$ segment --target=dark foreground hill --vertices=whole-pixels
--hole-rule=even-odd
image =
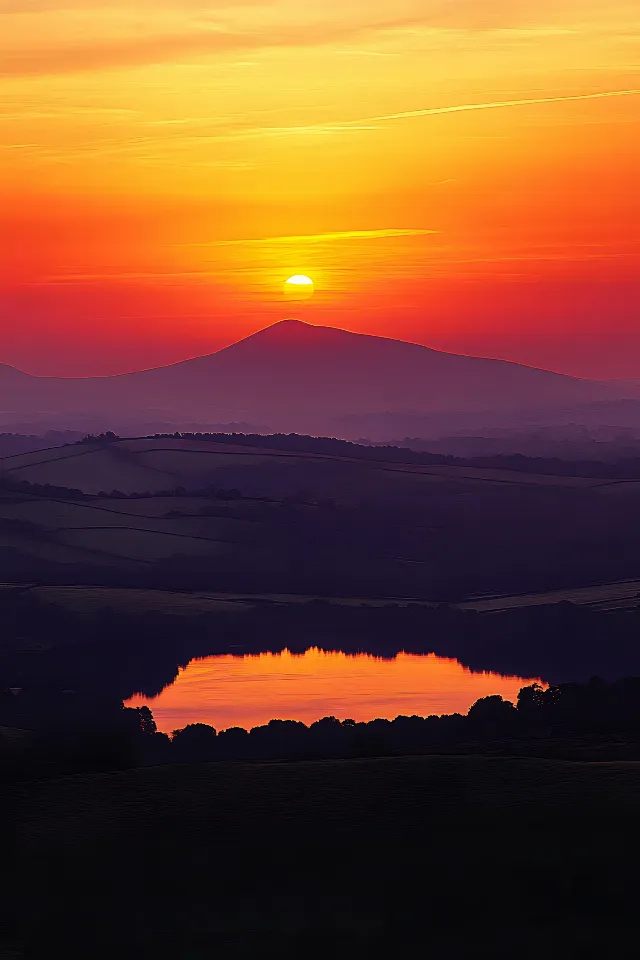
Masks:
[[[334,432],[341,418],[383,413],[425,414],[450,411],[516,411],[580,404],[618,395],[612,386],[577,379],[509,362],[447,354],[414,344],[287,320],[276,324],[214,354],[165,367],[116,377],[77,379],[37,378],[5,366],[0,367],[0,409],[18,421],[34,415],[67,417],[66,426],[72,426],[74,418],[92,416],[106,418],[115,423],[166,419],[170,422],[245,421],[268,424],[273,431]]]
[[[23,784],[4,796],[2,828],[15,833],[12,846],[6,831],[3,844],[5,943],[19,957],[44,957],[52,943],[65,958],[127,956],[208,958],[393,956],[397,949],[454,960],[471,956],[568,958],[636,955],[639,770],[637,763],[594,764],[471,757],[436,757],[311,763],[164,767]]]

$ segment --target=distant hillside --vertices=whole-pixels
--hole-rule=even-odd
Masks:
[[[0,460],[0,580],[150,586],[175,589],[306,594],[310,596],[399,596],[429,599],[461,599],[476,594],[525,593],[640,577],[637,543],[640,536],[639,479],[621,481],[597,475],[565,475],[447,461],[411,451],[354,446],[343,442],[301,437],[265,437],[207,438],[169,437],[81,443]]]
[[[28,435],[13,433],[0,433],[0,463],[3,458],[50,448],[73,442],[80,439],[81,435],[73,431],[49,431],[41,435]]]
[[[497,410],[517,415],[520,411],[586,403],[611,396],[611,387],[513,363],[453,355],[414,344],[287,320],[274,325],[212,355],[148,371],[114,377],[69,380],[32,377],[6,366],[0,368],[0,411],[21,420],[28,416],[88,416],[150,420],[213,422],[243,421],[265,423],[273,430],[334,433],[339,418],[364,416],[382,411],[417,414],[459,411],[479,413]]]
[[[313,497],[363,498],[371,487],[371,478],[406,477],[414,483],[418,477],[429,483],[438,478],[464,482],[590,486],[616,477],[611,466],[590,464],[584,477],[579,471],[580,464],[542,461],[539,475],[535,472],[536,461],[520,457],[498,457],[467,461],[392,447],[362,446],[339,440],[291,435],[179,435],[83,442],[0,459],[1,480],[79,489],[88,494],[116,491],[126,494],[172,491],[180,486],[190,493],[209,486],[242,488],[256,494],[291,496],[304,489]],[[639,479],[637,467],[625,479]]]
[[[336,420],[332,434],[354,440],[389,441],[393,438],[419,438],[426,441],[454,437],[458,435],[490,436],[494,431],[501,431],[508,445],[509,435],[523,431],[575,433],[581,431],[614,438],[631,432],[632,436],[640,435],[640,401],[632,398],[620,397],[595,401],[515,409],[447,411],[426,414],[420,413],[377,412],[364,415],[347,415]],[[602,389],[614,389],[606,384]]]

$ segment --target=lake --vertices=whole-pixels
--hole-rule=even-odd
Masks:
[[[325,716],[365,721],[377,718],[392,719],[399,715],[420,715],[463,713],[479,698],[495,694],[514,701],[520,688],[537,680],[485,672],[473,672],[455,660],[429,655],[399,654],[391,660],[364,654],[351,655],[312,648],[299,655],[288,651],[239,656],[221,655],[191,661],[172,684],[155,697],[133,696],[126,706],[149,705],[160,730],[166,732],[197,722],[210,724],[219,730],[238,725],[247,729],[275,719],[293,719],[309,724]]]

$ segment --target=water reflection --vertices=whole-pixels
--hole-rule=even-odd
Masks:
[[[393,659],[381,659],[365,654],[349,655],[312,648],[300,655],[287,651],[244,656],[222,655],[192,661],[158,697],[149,698],[137,694],[128,701],[129,706],[150,705],[160,730],[167,732],[193,722],[209,723],[219,729],[235,726],[250,728],[273,719],[293,719],[309,723],[328,715],[360,721],[416,714],[422,716],[466,711],[477,698],[495,694],[514,701],[520,687],[535,680],[486,672],[474,673],[456,660],[430,655],[399,654]]]

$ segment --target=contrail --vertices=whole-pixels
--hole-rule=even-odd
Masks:
[[[275,137],[296,135],[337,134],[343,131],[380,129],[375,125],[393,121],[467,112],[521,107],[559,103],[564,103],[636,96],[640,94],[640,89],[626,89],[573,95],[517,99],[435,107],[375,116],[307,125],[279,127],[261,127],[249,129],[235,134],[224,134],[189,139],[210,141],[231,140],[241,140],[265,137]]]
[[[181,144],[194,143],[235,142],[264,138],[274,138],[292,136],[337,135],[344,132],[381,129],[380,124],[394,121],[467,112],[569,102],[589,101],[640,95],[640,89],[628,89],[562,96],[505,100],[427,108],[370,117],[294,126],[264,127],[247,127],[234,132],[181,137]],[[149,143],[161,142],[152,138],[145,141]]]
[[[361,118],[357,120],[343,121],[341,125],[348,126],[352,124],[372,123],[471,111],[557,103],[594,100],[621,97],[636,96],[640,94],[640,89],[628,89],[575,95],[487,102],[430,108],[372,117]]]

